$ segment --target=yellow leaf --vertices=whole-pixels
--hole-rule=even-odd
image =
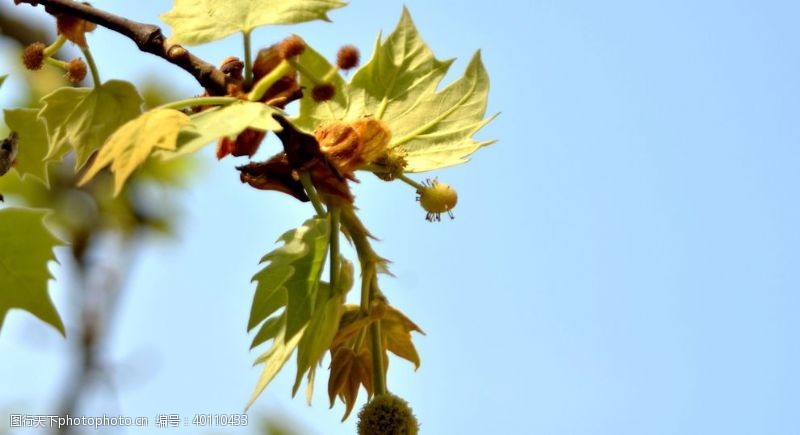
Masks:
[[[158,109],[147,112],[123,125],[110,136],[79,182],[79,186],[85,184],[93,178],[103,168],[110,165],[111,170],[114,174],[114,196],[120,192],[125,182],[135,169],[144,163],[153,151],[157,148],[175,151],[178,134],[183,126],[189,125],[191,121],[187,115],[179,111],[171,109]]]

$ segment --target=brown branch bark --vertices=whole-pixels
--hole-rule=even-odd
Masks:
[[[180,67],[188,72],[212,95],[225,95],[227,91],[227,76],[213,65],[192,54],[182,46],[169,43],[158,26],[134,21],[72,0],[14,0],[15,4],[26,3],[33,6],[42,5],[49,14],[69,14],[97,24],[123,35],[132,40],[140,50],[160,57]]]

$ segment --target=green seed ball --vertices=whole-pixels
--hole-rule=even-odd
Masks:
[[[434,181],[430,185],[420,192],[420,203],[424,209],[430,213],[442,213],[450,211],[456,206],[458,198],[455,190],[450,185]]]
[[[406,401],[390,393],[376,396],[366,404],[358,414],[358,435],[418,435],[419,424],[411,409]]]

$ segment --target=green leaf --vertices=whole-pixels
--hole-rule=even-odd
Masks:
[[[295,334],[289,341],[285,341],[286,331],[286,324],[284,327],[277,335],[270,349],[256,360],[256,364],[264,362],[264,366],[254,391],[246,406],[245,411],[249,408],[286,363],[291,356],[298,344],[303,334],[299,333]]]
[[[291,338],[308,323],[313,313],[320,275],[327,251],[329,223],[327,218],[314,218],[306,221],[301,227],[284,233],[279,240],[284,242],[284,245],[265,255],[261,261],[270,263],[252,278],[258,282],[249,326],[250,330],[260,318],[264,318],[280,307],[277,303],[273,305],[266,303],[281,289],[285,289],[287,296],[286,301],[286,314],[287,320],[286,337]]]
[[[15,109],[4,111],[5,122],[11,130],[18,133],[18,151],[14,167],[23,178],[29,176],[36,178],[49,187],[47,164],[44,159],[48,152],[47,130],[44,123],[38,119],[38,109]]]
[[[156,109],[145,113],[138,117],[128,122],[112,134],[102,148],[79,182],[80,185],[85,184],[95,176],[100,170],[109,165],[114,175],[114,196],[120,192],[125,182],[135,169],[144,163],[153,151],[158,148],[169,150],[175,150],[179,131],[191,122],[187,115],[179,111],[171,109]]]
[[[9,76],[7,74],[5,75],[0,76],[0,85],[1,87],[7,77]]]
[[[251,350],[257,346],[269,340],[276,338],[278,334],[285,326],[286,317],[284,312],[281,315],[272,317],[263,323],[253,340],[250,348]]]
[[[48,211],[44,210],[13,208],[0,209],[0,329],[9,309],[20,308],[29,312],[52,326],[65,335],[64,326],[47,292],[48,282],[52,277],[48,269],[48,262],[55,259],[53,247],[64,244],[48,230],[42,221]]]
[[[378,37],[372,58],[356,72],[348,85],[337,76],[333,83],[337,90],[337,97],[325,103],[315,103],[310,96],[304,96],[297,124],[309,131],[326,122],[337,120],[351,121],[367,116],[383,120],[390,128],[392,135],[390,146],[406,154],[406,172],[421,172],[464,163],[470,154],[494,141],[477,142],[471,137],[494,117],[484,119],[489,89],[489,79],[481,60],[479,52],[474,55],[463,76],[439,92],[437,90],[453,60],[438,61],[418,32],[408,12],[405,8],[396,29],[382,42]],[[299,60],[318,74],[323,74],[333,67],[313,50],[307,48]],[[307,79],[301,79],[301,85],[310,86]]]
[[[272,348],[257,358],[256,363],[265,363],[264,369],[248,405],[248,408],[280,370],[304,337],[315,310],[315,306],[319,297],[320,277],[327,251],[329,239],[328,235],[330,224],[327,218],[314,218],[306,221],[301,227],[286,232],[278,239],[285,244],[262,257],[261,263],[270,262],[252,278],[257,284],[248,325],[248,331],[266,319],[253,341],[251,348],[273,338]],[[285,310],[280,315],[266,318],[285,306]],[[324,286],[324,295],[327,301],[330,291]]]
[[[57,156],[64,150],[71,147],[76,151],[76,169],[82,167],[93,153],[98,150],[111,134],[128,121],[137,117],[141,112],[142,99],[133,84],[127,82],[112,80],[94,88],[60,88],[42,98],[44,106],[38,116],[46,122],[49,141],[48,159]]]
[[[249,32],[258,26],[276,24],[291,24],[315,20],[330,21],[327,15],[327,11],[345,6],[346,2],[333,0],[231,0],[224,2],[213,0],[175,0],[173,7],[169,12],[162,14],[160,18],[173,28],[173,33],[169,40],[173,43],[191,45],[201,44],[223,38],[237,32]]]
[[[282,129],[279,123],[271,116],[275,113],[281,113],[278,109],[259,102],[237,102],[224,107],[211,109],[191,116],[192,125],[184,128],[178,139],[178,149],[173,152],[160,153],[163,158],[172,158],[196,152],[206,145],[219,138],[238,134],[247,128],[251,128],[264,131],[278,131]]]
[[[316,310],[299,343],[298,348],[296,377],[292,392],[293,397],[297,392],[306,372],[318,363],[322,359],[329,348],[338,330],[339,322],[343,308],[343,299],[340,295],[329,298]],[[331,293],[327,285],[320,285],[320,292]]]

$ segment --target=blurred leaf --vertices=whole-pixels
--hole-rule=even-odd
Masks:
[[[6,75],[0,75],[0,86],[1,88],[4,82],[8,76],[8,74],[4,74]]]
[[[114,196],[120,192],[125,182],[135,169],[144,163],[155,148],[170,150],[175,150],[179,130],[191,122],[188,116],[180,111],[169,109],[157,109],[145,113],[122,126],[110,136],[79,182],[82,185],[88,182],[103,168],[110,165],[114,176]]]
[[[9,309],[18,308],[25,310],[57,329],[61,334],[65,335],[64,326],[47,291],[48,283],[52,276],[48,269],[48,262],[55,259],[53,247],[64,244],[48,230],[42,219],[49,211],[18,208],[7,208],[0,210],[0,329]]]
[[[66,87],[58,89],[42,98],[44,105],[39,115],[46,123],[49,141],[48,159],[57,156],[63,149],[72,147],[76,153],[75,170],[83,166],[92,154],[99,149],[108,137],[122,125],[141,114],[142,99],[133,84],[122,81],[112,80],[92,88],[74,88]]]
[[[275,24],[291,24],[315,20],[330,21],[327,15],[327,11],[345,6],[345,2],[334,0],[272,0],[264,1],[242,0],[231,0],[221,3],[214,0],[175,0],[173,7],[169,12],[162,14],[160,18],[172,27],[173,33],[169,38],[172,43],[192,45],[200,44],[220,39],[237,32],[248,32],[259,26]]]
[[[4,110],[5,122],[11,130],[18,133],[18,152],[14,168],[24,177],[28,176],[35,177],[49,187],[47,164],[44,159],[48,152],[47,132],[44,123],[37,118],[38,110],[33,109]]]
[[[354,120],[367,116],[383,120],[389,126],[393,138],[389,145],[405,154],[407,163],[406,172],[420,172],[467,162],[467,157],[481,147],[494,141],[475,142],[471,137],[493,118],[484,119],[488,95],[489,80],[478,52],[474,55],[463,76],[438,93],[437,89],[453,61],[438,61],[420,36],[406,8],[395,31],[382,44],[379,37],[371,60],[357,71],[349,85],[338,76],[332,81],[338,93],[334,99],[323,103],[315,103],[309,94],[301,100],[300,116],[297,121],[304,128],[311,130],[326,122],[337,120]],[[308,48],[298,60],[318,75],[323,75],[333,67],[327,61]],[[307,79],[301,79],[301,85],[311,86]]]
[[[182,130],[178,140],[178,149],[173,152],[163,152],[159,154],[165,158],[171,158],[196,152],[213,141],[222,137],[233,136],[249,128],[265,131],[280,131],[282,128],[272,116],[273,113],[281,113],[278,109],[259,102],[237,102],[224,107],[207,110],[191,116],[192,125],[188,126]]]

